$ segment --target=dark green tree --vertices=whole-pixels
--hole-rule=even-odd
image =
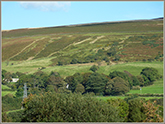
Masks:
[[[94,65],[90,68],[91,71],[96,72],[98,70],[98,66]]]
[[[126,81],[129,82],[130,89],[133,85],[131,79],[128,74],[127,74],[123,72],[117,71],[112,71],[114,72],[110,72],[109,77],[112,79],[116,77],[120,77]]]
[[[141,85],[140,84],[140,83],[136,76],[131,76],[131,78],[133,86]]]
[[[105,85],[108,81],[108,77],[107,79],[104,75],[97,73],[92,73],[89,77],[87,82],[86,85],[86,91],[89,92],[94,92],[96,95],[96,93],[101,94],[103,94],[104,89]]]
[[[147,67],[141,70],[143,71],[139,74],[146,76],[149,80],[151,82],[156,81],[154,80],[158,79],[162,77],[160,76],[157,69],[151,67]]]
[[[129,83],[124,80],[123,79],[119,77],[116,77],[114,78],[107,83],[105,87],[104,93],[106,94],[104,95],[121,95],[126,93],[130,90],[129,85]]]
[[[2,69],[2,80],[5,76],[6,71],[7,72],[6,70]]]

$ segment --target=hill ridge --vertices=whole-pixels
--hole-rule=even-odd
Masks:
[[[67,25],[55,26],[45,27],[41,27],[27,28],[12,29],[10,30],[2,30],[2,32],[6,32],[20,30],[24,30],[39,29],[50,28],[54,28],[69,27],[84,26],[94,25],[103,24],[119,23],[133,22],[146,21],[148,21],[161,20],[165,19],[162,17],[158,17],[160,18],[146,19],[140,19],[130,20],[116,21],[112,21],[98,22],[87,23],[79,24],[73,24]]]

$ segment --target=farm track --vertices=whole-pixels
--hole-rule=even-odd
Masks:
[[[94,40],[89,43],[92,44],[96,42],[98,40],[106,36],[101,36],[99,37],[98,37]]]
[[[35,55],[34,58],[43,51],[46,47],[45,47]],[[52,38],[47,42],[52,43],[53,41],[52,40],[56,38]]]
[[[79,42],[75,43],[72,43],[62,49],[63,50],[64,50],[71,46],[72,45],[76,45],[80,44],[89,40],[91,40],[91,36],[90,38],[88,38]],[[57,53],[61,51],[61,50],[54,52],[48,55],[47,57],[51,57],[52,55]]]
[[[18,55],[28,48],[29,47],[33,45],[35,43],[40,40],[42,40],[46,37],[43,37],[34,41],[30,44],[22,49],[21,51],[9,58],[9,60],[14,57]]]
[[[77,45],[82,43],[91,39],[92,38],[88,38],[86,39],[76,43],[73,43],[73,45]]]

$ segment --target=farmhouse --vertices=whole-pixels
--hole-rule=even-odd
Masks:
[[[18,78],[12,78],[12,81],[10,82],[16,82],[20,79]]]
[[[11,78],[11,80],[6,79],[2,79],[8,82],[9,83],[10,82],[14,82],[14,83],[18,81],[20,79],[18,78]]]

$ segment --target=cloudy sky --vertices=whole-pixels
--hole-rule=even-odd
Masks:
[[[2,29],[0,30],[8,30],[22,28],[27,28],[48,27],[66,25],[79,24],[96,22],[119,21],[127,20],[146,19],[150,19],[164,16],[164,8],[163,1],[156,2],[152,1],[146,2],[114,2],[110,1],[96,2],[81,2],[77,1],[73,2],[54,2],[24,2],[8,2],[2,1],[4,2],[1,2],[2,9],[1,10],[1,25]]]

